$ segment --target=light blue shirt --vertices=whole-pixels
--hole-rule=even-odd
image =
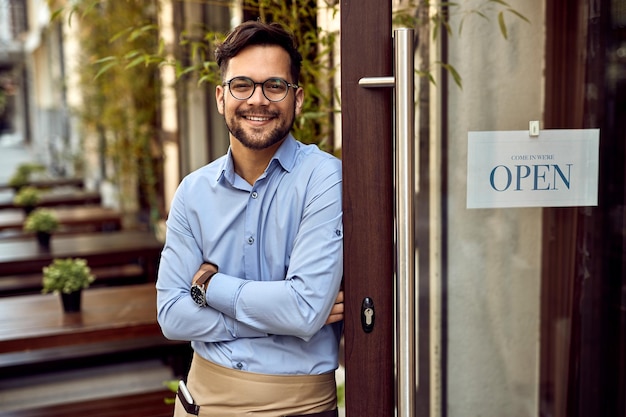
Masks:
[[[341,161],[313,145],[304,145],[289,135],[277,151],[263,174],[252,186],[236,174],[230,153],[188,175],[181,183],[174,197],[167,222],[166,239],[160,262],[157,285],[158,320],[165,336],[170,339],[191,341],[195,352],[209,360],[227,367],[264,374],[321,374],[337,368],[341,324],[324,325],[340,287],[343,271],[343,240],[341,190]],[[207,292],[208,307],[198,307],[190,297],[190,288],[193,276],[204,261],[218,265],[219,271],[211,280]]]

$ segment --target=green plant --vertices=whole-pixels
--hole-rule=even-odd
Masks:
[[[21,188],[19,192],[15,196],[13,200],[14,204],[18,206],[25,207],[32,207],[36,206],[39,202],[41,198],[41,192],[35,187],[30,186],[26,186]]]
[[[337,385],[337,403],[338,407],[345,407],[345,383],[342,383]]]
[[[157,222],[165,212],[161,198],[163,178],[163,132],[159,131],[161,111],[159,107],[162,83],[159,73],[167,66],[174,68],[177,80],[197,80],[201,83],[212,84],[221,82],[213,57],[214,45],[226,35],[215,29],[221,25],[205,26],[205,19],[189,19],[188,26],[176,27],[175,42],[164,39],[159,17],[162,2],[139,0],[116,1],[108,0],[78,0],[71,2],[48,0],[54,18],[81,19],[80,87],[84,104],[78,113],[89,145],[100,153],[102,177],[109,179],[119,187],[123,210],[138,206],[149,211],[152,224]],[[207,6],[243,10],[244,18],[280,22],[295,34],[303,59],[300,85],[306,90],[302,111],[294,126],[294,135],[303,142],[317,144],[325,150],[339,155],[340,150],[334,149],[334,115],[339,112],[340,99],[333,80],[337,66],[334,50],[338,34],[338,30],[325,30],[318,22],[318,12],[325,11],[335,19],[340,5],[335,1],[312,2],[308,0],[281,2],[274,0],[212,0],[205,2]],[[442,31],[452,34],[449,15],[462,13],[459,34],[466,19],[478,16],[487,22],[496,15],[502,37],[508,38],[506,19],[510,16],[526,21],[525,17],[502,0],[481,0],[474,6],[459,2],[432,2],[428,0],[410,0],[395,8],[394,24],[427,29],[425,34],[420,34],[420,66],[415,73],[434,83],[428,52],[429,39]],[[462,88],[462,79],[453,66],[445,62],[436,63],[449,71],[458,86]],[[421,108],[420,114],[429,115],[429,110]],[[186,94],[182,87],[177,93]],[[198,1],[181,0],[182,3]]]
[[[290,2],[278,2],[274,0],[244,0],[242,7],[263,21],[272,22],[279,22],[294,34],[300,52],[303,58],[299,84],[304,90],[304,100],[301,113],[293,127],[294,136],[304,143],[314,143],[329,152],[334,152],[333,136],[334,132],[333,115],[339,111],[339,94],[333,80],[337,69],[333,57],[339,33],[335,30],[327,30],[318,25],[318,13],[323,9],[330,14],[336,14],[339,10],[338,4],[329,1],[313,3],[308,0],[294,0]],[[205,70],[201,75],[207,75]]]
[[[18,165],[14,173],[8,182],[9,186],[18,189],[29,184],[31,177],[33,173],[41,172],[45,171],[45,166],[35,163],[23,163]]]
[[[23,228],[25,231],[32,232],[44,232],[51,233],[58,229],[59,225],[58,219],[55,213],[50,210],[42,208],[38,208],[28,215],[24,223]]]
[[[16,189],[20,189],[21,187],[26,186],[29,182],[30,180],[29,175],[23,175],[25,174],[19,172],[15,172],[10,178],[8,182],[8,185]]]
[[[169,390],[175,394],[176,394],[178,390],[179,380],[168,380],[163,382],[163,386],[164,384]],[[166,404],[174,404],[175,402],[175,397],[167,397],[163,399]]]
[[[174,67],[177,79],[185,79],[195,74],[200,83],[214,84],[222,82],[213,55],[215,44],[224,38],[225,33],[202,27],[182,30],[173,56],[161,36],[156,19],[140,15],[132,16],[133,1],[124,2],[120,7],[127,18],[112,18],[106,14],[115,9],[111,0],[80,0],[65,9],[59,8],[53,16],[61,16],[65,11],[69,17],[79,16],[93,32],[87,36],[81,46],[90,52],[87,56],[100,58],[85,66],[84,88],[99,88],[100,92],[124,79],[136,84],[137,74],[149,74],[157,68],[169,65]],[[337,91],[332,82],[336,69],[333,59],[333,51],[339,31],[325,30],[317,24],[317,13],[321,7],[335,15],[340,8],[333,2],[324,2],[323,6],[317,6],[307,0],[294,0],[290,2],[278,2],[274,0],[216,0],[213,5],[230,9],[240,7],[246,12],[246,19],[257,18],[269,22],[279,22],[294,33],[303,59],[299,84],[306,92],[301,114],[294,126],[294,135],[303,143],[315,143],[329,152],[333,151],[333,116],[338,110],[339,101]],[[102,122],[110,108],[117,106],[112,99],[120,103],[123,117],[128,113],[128,105],[121,100],[120,92],[130,88],[112,88],[111,101],[91,100],[91,103],[102,103],[103,107],[94,111],[94,119],[107,126],[102,130],[109,131],[124,118],[116,115],[107,123]],[[152,187],[150,174],[139,178],[142,186]],[[128,144],[122,143],[119,151],[130,153]],[[146,9],[144,2],[140,2],[140,10],[155,10],[159,5]],[[142,148],[140,155],[146,155],[149,148]],[[146,87],[139,87],[138,91],[145,95]],[[128,132],[128,126],[122,126],[121,132]]]
[[[47,293],[51,292],[68,294],[74,292],[87,288],[95,279],[85,259],[79,258],[69,258],[65,259],[54,259],[52,263],[48,266],[43,268],[42,292]]]
[[[443,30],[451,37],[455,34],[461,36],[465,22],[473,18],[479,18],[488,23],[496,15],[498,26],[503,39],[508,39],[509,33],[506,21],[506,16],[512,16],[525,22],[530,23],[528,19],[504,0],[483,0],[472,2],[433,2],[429,0],[409,0],[393,10],[393,27],[410,27],[415,28],[418,40],[417,44],[420,66],[416,71],[416,75],[427,78],[431,83],[435,84],[428,55],[429,45],[429,31],[433,42]],[[437,61],[435,65],[442,67],[450,74],[458,87],[462,89],[462,77],[453,65],[447,62]],[[460,16],[458,27],[455,31],[450,22],[451,16]]]
[[[99,166],[100,176],[116,186],[120,204],[124,212],[133,213],[139,209],[149,213],[152,223],[162,217],[160,182],[163,158],[160,127],[160,114],[161,86],[158,67],[137,65],[127,66],[110,66],[100,58],[111,55],[124,57],[131,60],[159,49],[157,19],[158,1],[128,0],[124,1],[102,0],[80,0],[69,2],[49,0],[50,7],[55,11],[53,18],[66,16],[70,25],[79,18],[80,46],[81,54],[76,55],[82,104],[76,111],[80,124],[84,148],[98,151],[100,159]],[[155,30],[142,30],[127,38],[116,38],[116,34],[135,26],[151,28]],[[107,67],[108,71],[102,71],[102,66]]]

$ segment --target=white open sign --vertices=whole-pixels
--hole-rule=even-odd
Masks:
[[[523,131],[468,132],[467,208],[540,207],[597,206],[599,139],[599,129],[583,129],[581,130],[542,130],[538,136],[530,136],[528,130]]]

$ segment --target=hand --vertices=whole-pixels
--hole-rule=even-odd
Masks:
[[[199,269],[194,275],[192,281],[195,284],[200,277],[206,272],[210,270],[216,272],[218,271],[218,267],[213,264],[209,263],[205,263],[201,264]]]
[[[344,319],[344,293],[341,289],[338,294],[334,304],[328,317],[325,324],[330,324],[338,322]]]

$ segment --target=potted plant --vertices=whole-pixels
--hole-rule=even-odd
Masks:
[[[59,222],[57,216],[53,211],[43,208],[36,209],[27,216],[23,225],[23,229],[28,232],[35,232],[39,243],[44,247],[48,247],[49,245],[51,234],[59,228]]]
[[[75,312],[80,311],[81,307],[82,290],[89,287],[95,279],[85,259],[79,258],[67,258],[65,259],[54,259],[52,263],[48,266],[43,268],[42,293],[48,293],[53,292],[61,295],[63,306],[65,312]]]
[[[23,187],[29,184],[29,176],[22,173],[18,171],[11,176],[7,184],[17,192]]]
[[[9,180],[8,184],[17,192],[23,187],[29,184],[32,174],[37,172],[41,172],[45,171],[45,166],[35,163],[24,163],[17,166],[16,170],[12,176]]]
[[[37,188],[30,186],[26,186],[21,188],[19,192],[15,196],[13,200],[15,205],[23,207],[26,213],[29,214],[35,207],[39,202],[41,198],[40,192]]]

